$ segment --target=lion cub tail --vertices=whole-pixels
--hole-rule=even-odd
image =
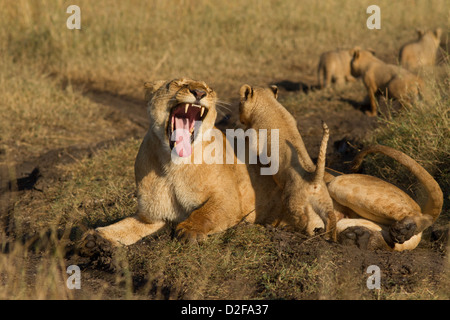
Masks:
[[[443,193],[439,185],[427,171],[414,160],[402,152],[386,146],[380,145],[376,145],[367,148],[358,154],[353,161],[352,166],[352,170],[355,171],[359,168],[365,156],[370,153],[381,153],[392,158],[400,163],[408,169],[420,182],[424,186],[427,193],[427,200],[422,209],[422,213],[432,216],[433,222],[437,219],[441,212],[443,204]]]
[[[316,168],[314,174],[314,179],[313,184],[315,189],[319,185],[324,183],[324,182],[326,155],[327,146],[329,138],[329,129],[325,122],[322,122],[323,131],[323,135],[318,156]],[[337,227],[336,229],[337,219],[333,209],[332,201],[328,194],[326,187],[325,188],[325,192],[328,196],[329,202],[326,201],[326,198],[323,198],[323,192],[322,195],[321,200],[326,202],[320,202],[320,209],[317,211],[321,212],[322,211],[325,216],[321,215],[322,219],[325,219],[326,232],[331,234],[331,238],[333,241],[337,241]]]
[[[318,183],[322,181],[323,181],[325,172],[326,152],[328,142],[329,138],[329,129],[325,122],[322,122],[323,131],[323,135],[319,152],[314,178],[314,182]]]

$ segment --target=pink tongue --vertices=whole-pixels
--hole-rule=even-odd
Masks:
[[[177,154],[181,157],[186,157],[190,156],[192,151],[191,148],[191,136],[189,131],[190,127],[189,120],[185,118],[179,118],[175,117],[175,126],[176,130],[173,132],[175,133],[176,149]]]

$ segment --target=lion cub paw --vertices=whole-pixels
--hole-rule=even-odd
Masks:
[[[207,234],[192,227],[187,222],[183,222],[177,225],[175,232],[175,236],[181,241],[187,243],[197,243],[202,242],[207,238]]]
[[[114,251],[111,242],[105,239],[95,230],[91,230],[86,233],[80,241],[78,245],[78,250],[80,255],[86,257],[90,259],[92,265],[97,266],[103,269],[114,270],[113,257]]]
[[[411,218],[407,217],[399,221],[397,221],[389,227],[389,234],[393,242],[401,244],[410,239],[415,233],[417,226],[416,224]]]

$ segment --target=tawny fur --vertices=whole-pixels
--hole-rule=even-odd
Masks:
[[[376,96],[379,94],[388,95],[388,97],[396,99],[408,106],[416,99],[423,88],[423,81],[418,77],[402,67],[386,63],[375,57],[373,53],[367,50],[361,50],[357,48],[353,50],[353,57],[351,63],[351,71],[353,76],[357,77],[361,77],[366,88],[370,102],[371,109],[368,115],[373,116],[377,116],[377,101]]]
[[[399,53],[399,59],[400,65],[407,69],[411,71],[416,71],[420,68],[426,66],[431,66],[435,65],[437,52],[440,44],[440,40],[442,33],[442,28],[438,28],[433,31],[429,31],[425,32],[418,30],[418,39],[412,42],[410,42],[402,46]]]

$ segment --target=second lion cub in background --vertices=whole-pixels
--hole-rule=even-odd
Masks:
[[[423,88],[423,81],[418,77],[402,67],[386,63],[374,56],[373,52],[356,48],[353,51],[353,57],[351,63],[351,69],[352,75],[357,77],[361,76],[367,91],[370,102],[371,109],[368,115],[373,116],[377,116],[377,103],[376,96],[380,94],[386,94],[391,98],[396,99],[405,104],[408,104],[416,99]]]

